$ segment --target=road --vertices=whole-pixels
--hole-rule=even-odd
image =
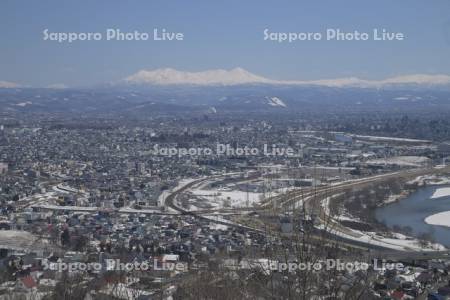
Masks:
[[[261,209],[269,209],[268,204],[275,204],[282,209],[288,210],[300,206],[296,204],[301,201],[309,214],[316,213],[319,222],[334,230],[325,232],[330,242],[338,242],[345,246],[353,247],[359,249],[388,252],[392,254],[393,249],[374,243],[368,243],[363,241],[357,240],[358,234],[342,225],[331,217],[327,215],[321,205],[322,200],[342,192],[347,189],[375,183],[393,178],[404,177],[416,177],[425,174],[450,171],[450,167],[442,169],[416,169],[385,174],[343,182],[332,186],[327,186],[307,189],[291,191],[285,194],[271,198],[271,202],[260,208],[256,209],[249,209],[249,211],[257,211]],[[165,199],[165,206],[173,210],[175,212],[159,212],[155,210],[120,208],[122,209],[111,209],[106,211],[113,213],[146,214],[153,214],[170,215],[176,214],[189,215],[201,220],[231,227],[237,228],[245,232],[251,232],[265,234],[267,233],[262,230],[233,222],[229,222],[212,217],[208,217],[204,214],[216,215],[237,213],[240,214],[247,209],[230,209],[189,211],[177,205],[176,200],[177,196],[195,186],[207,181],[223,178],[226,175],[216,175],[210,177],[199,179],[186,184],[171,192]],[[29,206],[40,207],[44,209],[56,210],[89,211],[96,212],[105,210],[101,208],[62,207],[52,206],[44,206],[34,203]],[[406,249],[402,252],[404,257],[423,257],[423,252],[411,251]],[[434,253],[440,257],[446,257],[448,252]],[[318,237],[323,238],[324,231],[316,233]],[[74,192],[70,189],[66,189],[67,192]],[[346,238],[343,234],[353,238]]]
[[[307,190],[289,192],[283,195],[272,198],[272,201],[277,202],[282,208],[289,209],[292,207],[296,207],[295,202],[303,201],[308,213],[317,212],[319,222],[327,225],[327,228],[332,228],[332,232],[328,229],[326,233],[329,237],[330,242],[338,242],[346,246],[377,252],[383,251],[393,256],[395,252],[397,257],[416,258],[416,259],[445,258],[449,257],[449,251],[442,251],[424,254],[425,253],[406,248],[402,251],[392,249],[392,245],[387,244],[383,246],[384,241],[378,240],[375,237],[372,242],[368,242],[357,240],[360,235],[342,225],[326,214],[320,204],[324,198],[333,196],[346,190],[346,189],[358,187],[400,177],[405,178],[415,177],[432,173],[441,173],[450,171],[450,167],[440,169],[431,168],[423,169],[415,169],[378,175],[344,182],[333,186],[329,186],[314,188]],[[192,216],[215,223],[239,228],[245,231],[264,233],[262,230],[234,223],[225,222],[205,217],[201,214],[209,212],[224,213],[224,210],[198,211],[189,211],[176,205],[176,199],[177,195],[188,190],[194,186],[208,180],[221,177],[217,176],[198,180],[186,185],[170,194],[166,199],[166,205],[179,213]],[[341,234],[353,237],[347,238]],[[226,210],[229,212],[234,210]],[[242,211],[242,209],[237,210]]]
[[[298,200],[303,202],[306,210],[309,214],[313,213],[317,215],[317,219],[322,225],[332,229],[335,233],[330,232],[335,238],[344,239],[346,243],[361,247],[362,244],[369,249],[383,249],[392,251],[392,245],[381,246],[385,241],[373,239],[373,243],[367,243],[363,241],[355,241],[361,236],[342,225],[326,213],[321,204],[324,199],[343,192],[348,189],[362,186],[401,177],[404,178],[413,178],[432,173],[444,173],[450,171],[450,167],[438,169],[433,168],[421,169],[415,169],[399,172],[390,173],[354,180],[332,186],[320,187],[306,192],[296,191],[286,194],[284,198],[277,199],[283,208],[288,209],[296,206],[295,204]],[[415,255],[417,257],[423,256],[421,253],[405,247],[405,256]],[[448,258],[448,251],[443,251],[436,255],[440,257],[444,256]],[[351,236],[353,239],[347,239],[341,235]]]
[[[266,232],[258,229],[235,223],[221,221],[213,218],[208,218],[203,215],[199,214],[195,211],[189,211],[182,208],[176,205],[176,197],[180,194],[188,190],[194,186],[199,184],[205,181],[217,178],[224,177],[220,175],[210,177],[197,180],[185,185],[182,187],[174,191],[168,196],[166,197],[165,201],[165,205],[170,208],[184,215],[190,215],[198,219],[208,221],[212,223],[223,225],[240,229],[246,232],[251,232],[263,234]]]

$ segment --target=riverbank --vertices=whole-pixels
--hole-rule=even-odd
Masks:
[[[450,188],[439,185],[426,185],[418,188],[416,191],[400,201],[379,207],[375,211],[375,217],[378,222],[385,225],[389,230],[406,234],[410,236],[413,235],[422,240],[427,240],[436,241],[450,247],[450,193],[443,193]]]
[[[356,214],[350,210],[346,209],[338,214],[335,219],[348,228],[361,234],[361,238],[387,241],[397,246],[402,247],[429,249],[443,249],[442,243],[435,243],[434,231],[429,228],[415,233],[407,223],[407,217],[398,224],[396,222],[406,210],[402,209],[384,219],[377,216],[376,211],[380,209],[384,209],[393,205],[405,206],[403,202],[410,198],[424,188],[430,188],[430,195],[423,196],[428,199],[435,192],[432,187],[441,186],[450,183],[448,176],[425,175],[417,177],[412,180],[398,181],[395,185],[390,182],[385,184],[383,193],[380,193],[377,187],[368,187],[366,191],[360,191],[356,196],[352,195],[356,201],[360,201],[361,195],[376,194],[378,197],[372,206],[367,206],[361,214]],[[433,221],[439,223],[435,225],[450,226],[450,211],[445,214],[437,215]],[[436,199],[442,196],[450,195],[450,188],[444,188],[435,194]],[[437,242],[440,241],[441,232],[438,236]],[[450,242],[443,243],[449,247]],[[424,224],[424,218],[419,221]],[[357,222],[365,226],[358,226]],[[340,217],[341,213],[345,218]],[[371,199],[364,198],[366,201]],[[344,219],[350,219],[350,222]]]

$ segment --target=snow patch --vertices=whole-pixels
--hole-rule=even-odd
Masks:
[[[450,196],[450,187],[446,187],[444,188],[440,188],[436,189],[432,196],[429,198],[433,199],[445,197]]]
[[[450,211],[446,211],[444,212],[438,213],[425,218],[424,222],[430,225],[434,225],[450,227]]]
[[[280,98],[276,97],[266,97],[267,101],[268,99],[268,103],[270,106],[274,106],[287,107],[287,106]]]
[[[234,208],[245,207],[249,206],[250,207],[261,202],[263,193],[248,192],[236,190],[229,191],[216,189],[205,190],[199,189],[193,189],[192,192],[193,194],[202,198],[207,199],[209,205],[213,206],[217,208],[225,208],[229,206]]]
[[[24,107],[28,105],[32,105],[32,102],[28,101],[25,102],[17,103],[16,106]]]

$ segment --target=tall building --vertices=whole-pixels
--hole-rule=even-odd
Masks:
[[[6,163],[0,162],[0,174],[5,174],[8,170],[8,164]]]
[[[139,163],[137,165],[137,171],[141,174],[145,174],[146,170],[146,164],[143,162]]]

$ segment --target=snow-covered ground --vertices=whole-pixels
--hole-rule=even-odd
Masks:
[[[213,221],[226,223],[232,225],[237,225],[236,223],[230,220],[223,218],[223,216],[218,214],[210,214],[208,215],[203,215],[204,218],[208,219]],[[219,226],[222,224],[216,224]],[[221,226],[225,226],[227,225],[223,225]]]
[[[382,203],[387,204],[396,202],[403,196],[399,195],[391,195]]]
[[[322,225],[318,225],[317,228],[321,229],[325,229],[331,233],[344,238],[348,239],[362,242],[373,245],[384,247],[390,249],[402,251],[436,251],[447,250],[444,246],[440,244],[429,244],[428,247],[423,247],[417,239],[407,237],[396,234],[394,238],[390,238],[382,236],[374,232],[363,232],[347,228],[349,231],[349,233],[345,233],[341,231],[330,228],[326,228]]]
[[[369,140],[374,141],[392,141],[396,142],[415,143],[428,143],[431,141],[427,140],[412,139],[406,138],[387,137],[379,136],[374,136],[360,135],[352,134],[350,135],[356,138]]]
[[[435,190],[435,191],[431,197],[431,199],[433,199],[445,197],[450,196],[450,187],[442,187],[444,188],[439,188]]]
[[[438,213],[425,218],[425,222],[428,224],[433,225],[445,226],[450,227],[450,211],[446,211],[444,212]]]
[[[223,218],[223,215],[216,212],[215,213],[206,215],[203,215],[203,217],[214,222],[221,222],[226,223],[224,224],[217,224],[210,223],[210,226],[212,226],[219,230],[225,228],[224,226],[228,227],[225,224],[230,224],[230,225],[239,226],[242,228],[246,228],[254,231],[263,232],[263,231],[245,225],[239,224],[233,221]]]
[[[280,98],[276,97],[266,97],[267,101],[268,99],[268,104],[272,106],[276,106],[287,107],[286,105]]]
[[[150,209],[135,209],[127,207],[123,207],[118,210],[120,214],[121,213],[129,213],[146,214],[154,214],[161,213],[161,211],[160,210]]]
[[[58,205],[38,204],[39,205],[34,205],[34,207],[38,207],[44,209],[54,210],[73,211],[78,211],[93,212],[98,210],[100,209],[96,207],[92,207],[74,206],[62,206]]]
[[[24,106],[30,105],[33,103],[29,101],[27,101],[25,102],[18,103],[15,105],[22,107],[26,107]]]
[[[27,250],[32,249],[34,244],[38,239],[35,235],[25,231],[9,230],[0,230],[0,247],[6,249]]]
[[[391,157],[384,159],[376,159],[368,160],[367,162],[368,164],[379,165],[393,165],[404,166],[417,167],[421,166],[429,161],[429,158],[421,156],[397,156],[395,157]]]
[[[47,191],[43,193],[35,194],[28,196],[19,200],[21,201],[19,202],[24,203],[17,208],[22,209],[23,209],[27,207],[34,206],[42,204],[47,204],[52,201],[53,201],[57,198],[58,194],[58,192],[51,190],[52,191]]]
[[[330,215],[330,202],[332,198],[334,198],[338,197],[342,195],[342,193],[337,193],[339,194],[336,194],[326,198],[321,201],[321,205],[326,215]]]
[[[219,230],[226,231],[228,228],[228,226],[220,224],[211,223],[210,225],[209,223],[209,228],[212,230]]]
[[[387,205],[388,204],[394,203],[402,199],[407,197],[409,194],[409,192],[407,191],[403,191],[402,193],[398,194],[392,194],[381,203],[380,204],[379,206]]]
[[[450,178],[446,176],[430,175],[422,175],[424,176],[419,176],[412,180],[407,182],[409,184],[417,184],[420,186],[422,186],[426,184],[429,185],[445,185],[450,184]]]
[[[392,233],[392,237],[387,237],[375,232],[367,232],[356,230],[346,227],[345,230],[340,230],[336,227],[334,228],[333,224],[327,225],[320,224],[315,227],[322,229],[341,237],[374,245],[396,250],[405,251],[430,251],[443,250],[447,249],[443,245],[435,243],[436,244],[430,243],[424,247],[417,239],[396,233]],[[329,197],[321,201],[321,206],[322,206],[326,215],[329,215],[329,203],[330,199]],[[344,220],[348,218],[344,216],[334,216],[333,219]],[[450,211],[449,213],[446,219],[450,220]],[[450,227],[450,223],[448,220],[449,225]]]
[[[355,217],[351,215],[346,212],[345,214],[340,215],[333,217],[335,220],[342,221],[361,222],[361,220],[360,219]]]
[[[153,294],[150,292],[138,289],[131,288],[126,284],[122,283],[118,283],[116,284],[109,284],[104,288],[100,291],[103,293],[112,296],[113,298],[120,299],[136,299],[142,297],[146,298],[151,296]]]
[[[207,200],[209,205],[216,208],[231,207],[235,208],[240,207],[251,207],[255,204],[259,204],[263,197],[263,193],[248,192],[236,190],[231,190],[229,191],[225,190],[211,189],[207,190],[197,189],[193,189],[192,192],[194,195],[198,196]]]
[[[198,179],[190,178],[186,178],[188,179],[183,179],[178,182],[177,186],[169,190],[166,190],[162,192],[159,196],[157,200],[157,205],[160,206],[164,206],[165,204],[165,200],[167,197],[168,196],[175,191],[180,189],[189,184],[193,182]]]
[[[427,217],[424,221],[428,224],[433,225],[445,226],[450,227],[450,211],[445,211]],[[429,198],[432,199],[439,199],[443,197],[447,197],[450,196],[450,187],[443,187],[435,190],[434,194]]]

